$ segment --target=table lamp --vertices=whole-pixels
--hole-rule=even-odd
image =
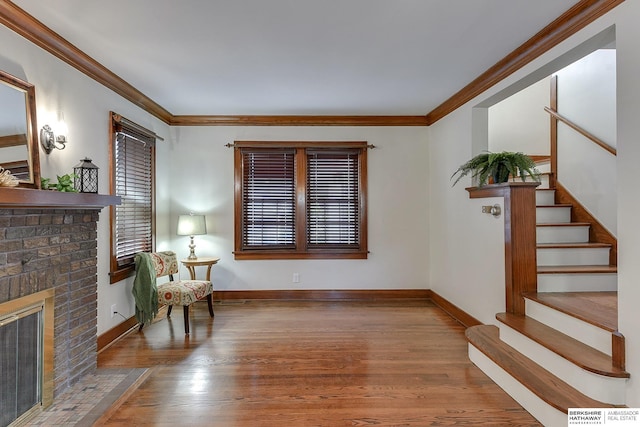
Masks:
[[[195,235],[202,235],[206,234],[206,223],[204,215],[195,215],[191,213],[188,215],[179,215],[177,230],[177,235],[190,236],[190,254],[188,257],[189,260],[193,260],[197,259],[194,249],[195,249],[194,238]]]

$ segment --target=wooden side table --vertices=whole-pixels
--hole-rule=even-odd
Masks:
[[[188,269],[190,274],[191,280],[196,280],[195,266],[207,266],[206,279],[208,281],[210,281],[210,273],[213,265],[217,263],[221,259],[216,257],[199,257],[196,259],[182,259],[180,262]]]

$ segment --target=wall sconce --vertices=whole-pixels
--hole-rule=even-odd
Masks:
[[[190,254],[188,257],[189,260],[193,260],[198,259],[194,251],[195,247],[194,240],[194,235],[202,235],[206,234],[206,223],[204,215],[195,215],[192,212],[188,215],[179,215],[177,231],[177,235],[186,235],[190,236]]]
[[[66,143],[66,136],[62,135],[55,136],[53,130],[49,125],[44,125],[40,132],[40,141],[42,146],[46,153],[46,154],[50,154],[54,148],[60,150],[64,150]]]

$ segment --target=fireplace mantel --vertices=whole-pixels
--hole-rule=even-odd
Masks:
[[[42,190],[23,188],[0,188],[0,208],[76,208],[80,209],[87,208],[102,208],[107,206],[120,204],[120,196],[105,195],[89,193],[71,193],[47,190]]]

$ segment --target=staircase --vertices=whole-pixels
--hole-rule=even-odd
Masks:
[[[497,325],[481,325],[467,329],[470,359],[545,426],[567,426],[567,409],[624,406],[626,383],[629,375],[624,369],[624,338],[617,330],[617,267],[611,263],[611,244],[590,241],[590,222],[572,222],[572,204],[556,204],[556,190],[548,188],[548,175],[544,175],[542,184],[536,191],[536,224],[537,292],[525,293],[525,314],[501,313],[496,314]]]

